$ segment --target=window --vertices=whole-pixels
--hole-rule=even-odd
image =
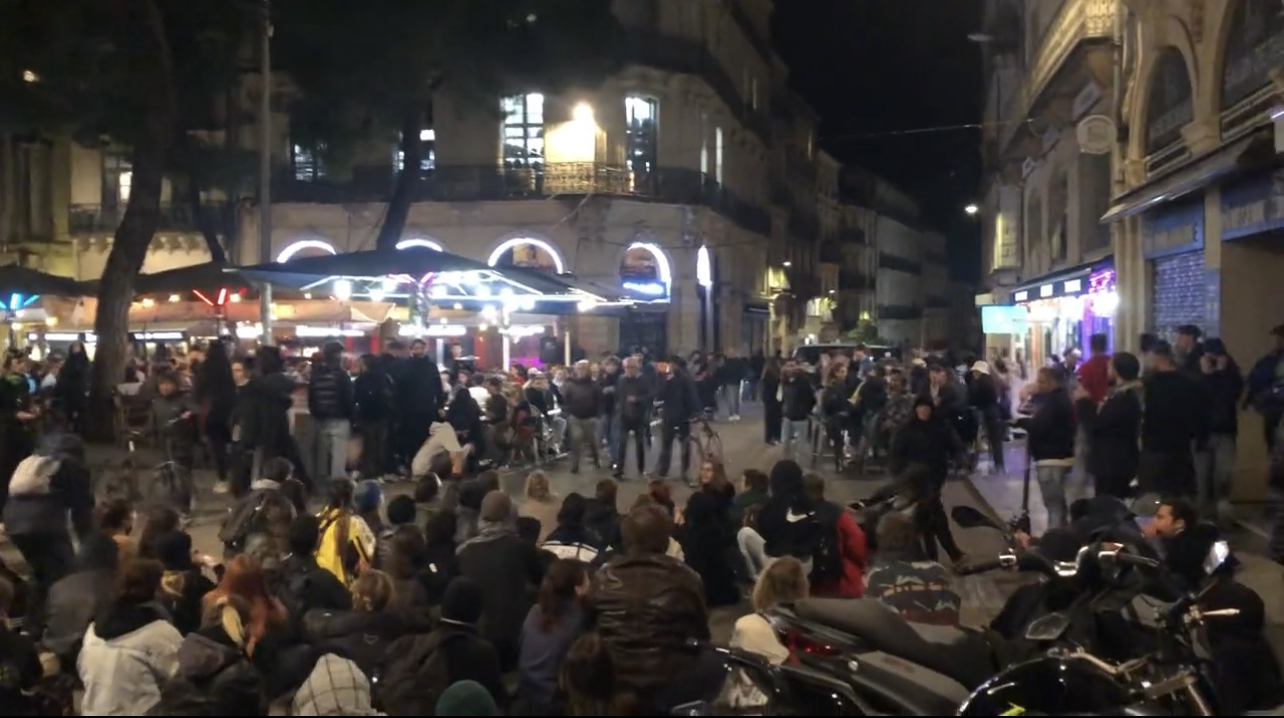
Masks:
[[[751,78],[750,93],[750,106],[755,111],[759,109],[759,88],[757,78]]]
[[[715,179],[720,185],[723,181],[724,142],[724,130],[720,127],[715,128],[715,145],[714,168]]]
[[[132,184],[132,167],[129,159],[122,154],[111,152],[103,154],[102,201],[103,207],[123,207],[128,201]]]
[[[709,153],[707,131],[708,118],[706,113],[701,113],[701,117],[700,130],[701,134],[700,155],[700,172],[703,177],[709,175]]]
[[[655,168],[657,161],[657,135],[658,103],[653,99],[631,96],[625,99],[626,123],[626,165],[628,170],[637,173],[647,173]]]
[[[420,135],[421,152],[420,171],[422,175],[430,175],[435,168],[435,130],[430,128],[421,130]],[[394,151],[394,163],[395,171],[399,173],[403,170],[405,162],[404,153],[398,146]]]
[[[291,147],[291,161],[294,173],[295,179],[299,181],[314,181],[325,176],[321,163],[317,159],[315,151],[294,143]]]
[[[544,96],[538,92],[501,98],[501,107],[504,117],[502,132],[503,150],[502,160],[506,169],[527,168],[542,172],[544,161]]]

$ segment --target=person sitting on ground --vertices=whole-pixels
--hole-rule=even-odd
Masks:
[[[583,597],[588,588],[589,578],[585,564],[576,560],[557,560],[549,567],[539,591],[538,604],[532,607],[523,624],[519,665],[518,697],[538,715],[560,715],[558,680],[563,662],[571,646],[583,630],[585,619]]]
[[[115,498],[99,505],[95,510],[96,520],[98,531],[114,540],[118,546],[121,556],[122,562],[132,559],[137,553],[137,547],[131,536],[133,531],[135,510],[132,504],[125,498]]]
[[[486,495],[501,488],[498,472],[494,470],[485,470],[473,479],[453,481],[448,487],[442,503],[456,512],[456,528],[455,543],[459,545],[477,536],[479,529],[478,513]]]
[[[643,505],[632,509],[620,524],[626,551],[612,557],[594,576],[587,599],[597,629],[618,670],[617,678],[630,688],[654,700],[664,687],[666,693],[677,694],[701,678],[699,670],[700,656],[687,647],[688,639],[709,640],[710,632],[703,587],[698,575],[681,561],[666,555],[673,528],[672,516],[655,504]]]
[[[205,557],[193,552],[191,535],[181,531],[173,531],[159,538],[157,542],[158,559],[165,569],[162,581],[160,600],[170,614],[171,619],[177,629],[185,636],[200,627],[203,614],[202,598],[217,586],[203,573],[206,566]]]
[[[34,687],[45,673],[36,647],[29,638],[11,629],[9,622],[10,609],[14,604],[15,586],[6,579],[0,577],[0,705],[4,706],[5,715],[36,715],[34,703],[26,693]]]
[[[286,607],[292,619],[298,621],[310,610],[348,611],[352,606],[349,591],[339,579],[319,565],[314,556],[320,540],[320,523],[317,517],[305,514],[296,518],[290,526],[289,539],[290,553],[273,574],[272,592]]]
[[[426,530],[429,522],[437,514],[444,510],[442,484],[438,474],[430,472],[417,480],[413,495],[413,500],[416,513],[415,523]]]
[[[252,483],[249,492],[237,500],[230,509],[218,536],[225,548],[225,560],[245,551],[251,542],[259,542],[257,552],[262,555],[284,556],[288,551],[288,538],[289,528],[297,513],[294,502],[286,492],[287,485],[292,481],[293,466],[287,459],[276,457],[264,462],[261,476]]]
[[[316,562],[346,585],[350,585],[362,569],[369,567],[373,560],[376,548],[376,536],[366,522],[355,513],[353,504],[355,488],[351,480],[339,479],[330,482],[330,498],[319,516],[321,537],[320,545],[316,552]]]
[[[962,597],[951,587],[950,574],[944,566],[926,557],[915,522],[903,512],[892,512],[883,516],[877,526],[879,550],[866,576],[865,597],[881,601],[911,622],[939,625],[958,625]]]
[[[144,715],[161,700],[161,687],[175,675],[178,669],[178,650],[184,638],[168,619],[168,614],[156,601],[164,569],[159,561],[138,558],[122,568],[114,597],[95,618],[87,630],[77,664],[79,677],[85,689],[80,712],[85,716]]]
[[[784,557],[774,561],[758,578],[751,593],[754,612],[738,619],[735,624],[730,642],[731,647],[760,655],[774,665],[780,665],[790,658],[790,651],[781,643],[774,630],[764,616],[765,612],[781,605],[790,605],[809,596],[809,585],[805,569],[799,561],[791,557]]]
[[[173,680],[163,686],[161,701],[150,715],[193,715],[183,710],[197,705],[208,706],[211,715],[234,715],[245,716],[268,715],[260,673],[251,662],[255,647],[246,627],[250,621],[250,608],[237,598],[223,598],[212,605],[202,618],[200,628],[186,636],[178,652],[178,670]]]
[[[571,493],[566,497],[557,516],[557,526],[548,536],[540,548],[561,559],[567,559],[590,563],[594,562],[603,548],[601,538],[585,527],[585,520],[588,503],[584,497],[577,493]]]
[[[603,548],[609,550],[619,550],[622,546],[619,531],[620,515],[618,509],[618,484],[610,479],[603,479],[597,483],[593,499],[589,500],[585,518],[585,527],[601,538]]]
[[[811,576],[813,594],[819,596],[849,598],[860,598],[864,589],[864,574],[868,553],[865,535],[852,513],[842,506],[825,499],[825,480],[816,473],[808,473],[803,476],[803,487],[816,510],[817,520],[823,535],[814,558]],[[829,556],[824,536],[831,537],[835,555]]]
[[[445,591],[441,606],[441,619],[432,633],[403,636],[390,646],[382,684],[386,687],[383,707],[391,715],[432,715],[442,692],[449,686],[460,681],[471,680],[485,687],[497,704],[503,707],[508,705],[508,694],[504,684],[499,657],[493,645],[479,635],[478,624],[482,621],[484,596],[482,587],[470,578],[461,576],[452,580]],[[442,667],[445,673],[443,685],[437,685]]]
[[[486,494],[479,513],[479,535],[457,547],[458,566],[462,576],[470,577],[482,587],[484,607],[483,636],[492,643],[499,654],[503,669],[509,670],[516,665],[521,627],[530,606],[534,604],[536,589],[543,580],[544,563],[536,546],[516,534],[516,512],[509,497],[504,492],[496,490]]]
[[[542,470],[529,473],[525,482],[524,499],[519,510],[521,516],[535,519],[540,523],[539,542],[547,541],[548,537],[557,526],[557,520],[562,503],[560,499],[552,492],[549,480]]]
[[[81,542],[77,556],[76,570],[53,585],[48,594],[44,633],[41,639],[42,647],[59,657],[62,666],[74,666],[87,628],[97,613],[103,609],[113,594],[118,566],[123,565],[118,543],[104,534],[92,533]]]

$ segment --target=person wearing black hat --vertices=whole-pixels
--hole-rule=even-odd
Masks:
[[[966,557],[954,540],[940,496],[941,489],[948,475],[951,458],[962,454],[964,450],[961,440],[945,418],[939,415],[931,396],[923,396],[915,400],[913,414],[908,423],[896,433],[889,455],[889,465],[893,473],[901,476],[916,502],[914,518],[925,538],[925,550],[930,560],[936,560],[938,540],[956,566],[962,564]]]
[[[171,531],[157,538],[156,543],[157,558],[163,565],[165,570],[162,579],[162,603],[169,611],[175,627],[184,635],[200,628],[203,610],[202,600],[206,593],[214,589],[215,585],[204,573],[193,552],[191,535],[181,531]]]
[[[490,642],[479,636],[478,625],[482,618],[483,588],[471,578],[461,576],[451,580],[442,597],[440,622],[431,633],[401,637],[389,647],[390,662],[385,666],[382,684],[388,688],[384,696],[384,708],[390,715],[433,715],[437,702],[448,686],[463,681],[474,681],[484,687],[501,708],[508,704],[508,695],[504,686],[498,653]],[[439,675],[443,666],[445,675]]]

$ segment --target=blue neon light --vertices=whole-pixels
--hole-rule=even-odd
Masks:
[[[17,311],[26,308],[38,300],[40,295],[25,296],[20,293],[13,293],[8,303],[0,302],[0,310],[7,311]]]

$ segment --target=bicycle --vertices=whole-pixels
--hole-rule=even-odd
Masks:
[[[102,493],[109,499],[119,498],[135,503],[173,508],[182,516],[188,516],[194,509],[196,501],[196,491],[190,467],[174,458],[172,442],[165,439],[166,459],[151,467],[151,480],[144,486],[138,474],[140,466],[137,453],[138,445],[145,437],[144,431],[132,430],[126,435],[127,455],[115,476],[111,476],[104,482]],[[179,418],[166,423],[162,431],[170,429],[185,419]]]
[[[712,423],[712,413],[706,410],[690,421],[692,429],[687,439],[693,456],[698,456],[702,460],[714,460],[720,463],[726,463],[721,438]]]

